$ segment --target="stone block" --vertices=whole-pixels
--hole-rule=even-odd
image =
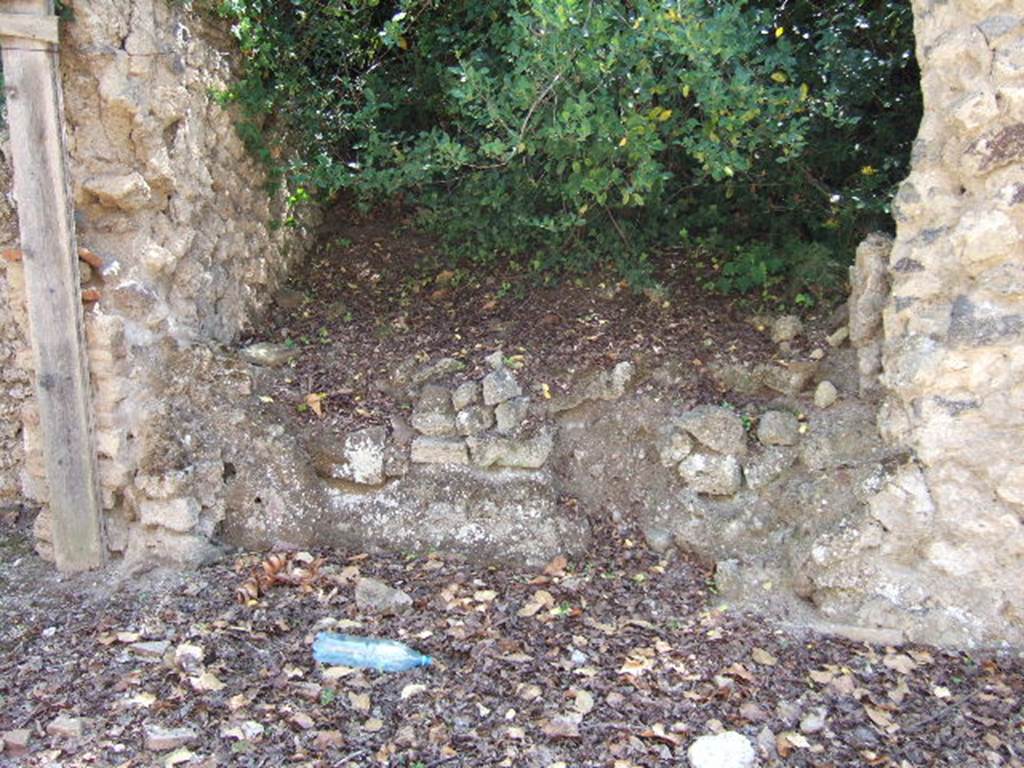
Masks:
[[[456,428],[459,434],[465,436],[482,434],[495,425],[494,409],[490,407],[481,405],[472,405],[459,412],[456,416]]]
[[[726,496],[734,494],[741,489],[742,481],[742,474],[739,462],[735,456],[700,453],[695,453],[683,460],[679,466],[679,475],[695,493],[718,496]]]
[[[438,437],[455,435],[456,430],[455,417],[453,411],[451,393],[447,388],[439,385],[427,384],[423,389],[417,402],[410,420],[412,427],[424,435]]]
[[[765,445],[775,445],[790,446],[795,444],[799,438],[799,421],[791,412],[774,410],[765,412],[758,421],[757,434],[758,440]]]
[[[693,409],[679,418],[676,423],[696,439],[700,444],[721,454],[744,455],[747,450],[746,432],[742,421],[738,415],[731,410],[717,406],[705,405]]]
[[[412,463],[431,464],[467,464],[469,460],[466,444],[463,440],[437,437],[421,436],[413,440],[411,450],[411,459]]]
[[[467,381],[455,388],[452,394],[452,406],[455,411],[460,411],[476,403],[480,399],[481,387],[479,383],[475,381]]]
[[[522,394],[522,389],[512,372],[507,368],[501,367],[484,377],[482,386],[484,405],[495,406]]]
[[[469,437],[467,441],[473,464],[482,467],[502,467],[532,469],[538,469],[544,465],[551,453],[554,444],[553,435],[547,430],[533,437],[525,439],[516,439],[497,437]]]
[[[174,499],[149,499],[139,502],[139,515],[142,525],[163,527],[173,531],[182,532],[190,531],[198,523],[201,510],[198,501],[190,497],[181,497]]]
[[[498,433],[507,434],[516,431],[528,415],[530,399],[521,395],[501,403],[494,409]]]

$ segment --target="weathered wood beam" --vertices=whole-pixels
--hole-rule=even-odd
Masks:
[[[102,517],[92,416],[72,204],[66,165],[62,99],[56,37],[52,33],[53,0],[0,0],[0,37],[22,255],[36,396],[38,405],[56,564],[61,571],[72,572],[99,566],[104,560]]]

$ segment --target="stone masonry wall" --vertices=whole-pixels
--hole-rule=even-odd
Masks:
[[[231,115],[214,98],[231,80],[232,43],[224,31],[192,12],[190,4],[152,0],[112,0],[100,2],[69,2],[71,20],[61,24],[61,63],[78,242],[102,261],[98,269],[83,267],[83,287],[100,297],[87,305],[85,321],[108,546],[112,556],[146,557],[148,553],[186,562],[201,557],[223,514],[222,504],[201,489],[211,471],[219,478],[223,468],[206,461],[199,472],[193,462],[167,449],[167,434],[177,432],[165,393],[178,373],[171,360],[183,351],[231,342],[245,329],[305,247],[307,228],[274,226],[284,213],[284,192],[271,199],[264,190],[265,178],[236,135]],[[25,450],[21,489],[24,498],[44,506],[35,526],[41,552],[46,555],[50,529],[36,415],[31,402],[24,402],[19,426],[4,413],[2,441],[21,429]],[[17,344],[20,374],[4,375],[3,409],[17,406],[23,376],[31,370],[31,357],[17,327],[0,307],[0,354]],[[6,267],[7,307],[16,315],[22,301],[21,266],[12,262]],[[0,481],[12,474],[6,463],[0,466]]]
[[[873,521],[816,550],[812,565],[823,588],[847,593],[874,579],[867,604],[882,624],[898,616],[916,618],[918,637],[949,642],[1024,642],[1024,460],[1020,457],[1024,436],[1024,17],[1020,3],[973,0],[941,2],[915,0],[915,29],[925,111],[912,158],[912,172],[893,202],[898,234],[891,248],[877,240],[862,247],[856,270],[867,295],[859,325],[862,373],[870,373],[880,351],[885,400],[878,423],[889,444],[910,448],[912,459],[872,502]],[[871,320],[871,303],[878,306],[881,324]],[[851,309],[851,338],[857,310]]]
[[[0,507],[17,504],[21,496],[20,474],[24,464],[24,452],[22,444],[21,407],[29,393],[30,386],[27,375],[17,364],[17,353],[25,344],[24,334],[17,320],[21,306],[11,306],[12,294],[8,287],[7,272],[0,263]],[[9,194],[11,169],[4,149],[4,155],[0,160],[0,250],[5,251],[17,247],[18,235],[16,211]],[[6,144],[6,135],[0,142]]]

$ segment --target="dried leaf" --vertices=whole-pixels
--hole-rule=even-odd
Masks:
[[[422,684],[409,684],[404,686],[400,694],[401,700],[406,700],[427,690],[427,686]]]
[[[327,395],[324,393],[311,393],[305,396],[305,403],[318,417],[322,418],[324,414],[323,411],[322,402],[326,399]]]
[[[628,657],[619,670],[619,674],[639,675],[654,668],[654,661],[650,658],[643,656],[633,655]]]
[[[348,695],[348,699],[351,707],[358,711],[369,712],[371,705],[371,700],[368,694],[349,692]]]
[[[580,690],[575,693],[573,708],[582,715],[590,714],[594,707],[594,700],[592,694],[585,690]]]
[[[946,699],[951,697],[951,691],[947,687],[941,686],[936,686],[932,688],[932,692],[935,697],[941,699]]]
[[[780,738],[784,738],[790,746],[801,749],[809,749],[811,745],[808,739],[803,734],[796,732],[791,731],[780,734]]]
[[[329,667],[323,670],[322,675],[322,679],[329,681],[337,680],[347,676],[355,672],[355,668],[340,665]]]
[[[899,728],[893,721],[891,715],[886,711],[868,704],[863,705],[866,714],[877,727],[887,732],[895,731]]]
[[[190,682],[194,690],[201,692],[216,692],[226,688],[225,684],[221,681],[211,671],[203,671],[200,675],[190,678]]]
[[[752,660],[759,665],[768,666],[774,666],[778,663],[776,658],[772,654],[760,647],[755,647],[752,651],[751,656]]]
[[[477,590],[472,597],[478,602],[485,603],[493,601],[497,595],[496,590]]]
[[[567,558],[563,555],[558,555],[547,564],[543,570],[543,573],[549,576],[559,576],[563,575],[568,564]]]
[[[827,685],[833,681],[834,677],[833,673],[827,670],[811,670],[808,674],[813,682],[823,685]]]
[[[134,696],[129,700],[131,704],[145,708],[152,706],[156,701],[156,697],[154,694],[147,692],[140,692]]]
[[[909,674],[917,668],[917,665],[912,658],[904,654],[887,654],[883,659],[883,665],[902,674]]]
[[[363,723],[362,728],[367,731],[373,733],[380,731],[384,725],[383,721],[377,718],[371,718]]]
[[[185,747],[180,747],[167,755],[164,760],[164,766],[169,767],[188,762],[194,757],[194,753]]]
[[[668,744],[672,746],[677,746],[683,741],[680,737],[666,731],[665,726],[661,723],[655,723],[649,728],[639,733],[640,738],[654,739]]]

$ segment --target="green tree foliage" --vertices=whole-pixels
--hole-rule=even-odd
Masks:
[[[455,253],[483,261],[515,257],[544,275],[611,262],[637,284],[648,276],[648,254],[682,243],[709,251],[726,262],[718,288],[768,291],[786,277],[797,288],[829,285],[864,229],[881,221],[892,185],[901,177],[919,110],[908,5],[795,1],[779,12],[775,3],[734,0],[395,0],[225,0],[218,9],[232,21],[245,58],[241,77],[227,97],[242,107],[241,135],[270,168],[321,199],[346,191],[367,202],[402,196]]]

